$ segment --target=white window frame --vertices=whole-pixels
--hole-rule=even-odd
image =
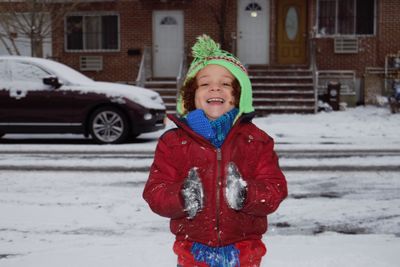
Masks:
[[[335,33],[331,34],[321,34],[320,32],[319,25],[320,3],[320,2],[324,0],[317,0],[317,5],[316,24],[316,37],[320,38],[323,37],[331,37],[348,36],[346,37],[355,36],[359,37],[368,36],[366,37],[375,36],[377,31],[376,26],[377,28],[377,0],[373,0],[374,4],[373,33],[369,34],[356,34],[358,33],[348,34],[344,34],[338,33],[339,24],[338,20],[339,4],[339,0],[332,0],[335,1]],[[355,14],[354,21],[357,17],[357,14]],[[354,26],[355,28],[356,26],[356,21],[355,20]],[[354,5],[356,5],[356,1],[355,0]],[[355,29],[354,29],[354,33],[357,30]],[[356,12],[356,7],[355,10]]]
[[[64,20],[64,51],[67,52],[119,52],[120,50],[121,45],[120,26],[120,16],[118,13],[114,12],[73,12],[65,15]],[[98,17],[107,16],[116,16],[117,18],[117,40],[118,44],[116,49],[86,49],[85,27],[83,23],[82,33],[83,41],[82,39],[83,44],[83,49],[68,49],[67,44],[68,44],[67,27],[67,18],[72,16],[80,16],[85,17],[94,16]]]

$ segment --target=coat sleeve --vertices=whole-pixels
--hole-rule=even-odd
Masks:
[[[183,217],[185,216],[182,197],[180,191],[183,183],[182,179],[179,179],[177,170],[171,155],[171,147],[167,146],[169,142],[168,137],[176,134],[169,132],[160,138],[155,153],[155,157],[152,165],[150,169],[149,177],[144,189],[143,197],[149,205],[152,210],[159,215],[173,219]]]
[[[267,136],[267,142],[260,148],[259,158],[255,172],[255,178],[246,180],[247,184],[247,196],[244,207],[242,210],[243,212],[257,216],[265,216],[275,211],[279,205],[287,196],[288,192],[286,179],[279,166],[278,158],[274,150],[274,143],[273,139]]]

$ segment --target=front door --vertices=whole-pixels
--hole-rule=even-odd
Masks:
[[[238,0],[238,24],[237,47],[237,55],[242,62],[246,64],[269,64],[269,58],[269,0]]]
[[[306,44],[307,37],[306,24],[307,15],[306,8],[306,0],[282,0],[278,1],[278,12],[277,21],[278,25],[277,34],[277,60],[279,64],[306,64],[307,47]]]
[[[153,77],[176,77],[178,74],[179,68],[182,58],[184,48],[183,39],[183,11],[154,11],[153,16]]]

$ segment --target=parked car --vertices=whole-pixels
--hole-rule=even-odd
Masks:
[[[106,144],[124,142],[143,133],[155,131],[165,127],[164,121],[166,110],[164,103],[158,93],[147,89],[123,84],[95,81],[65,65],[51,60],[38,58],[17,56],[0,56],[0,137],[8,133],[81,133],[87,136],[91,135],[96,142]]]

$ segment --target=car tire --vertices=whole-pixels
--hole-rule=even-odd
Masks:
[[[89,130],[92,137],[96,143],[103,144],[113,144],[122,143],[126,141],[129,133],[129,126],[125,114],[116,108],[112,107],[103,107],[94,111],[89,121]]]

